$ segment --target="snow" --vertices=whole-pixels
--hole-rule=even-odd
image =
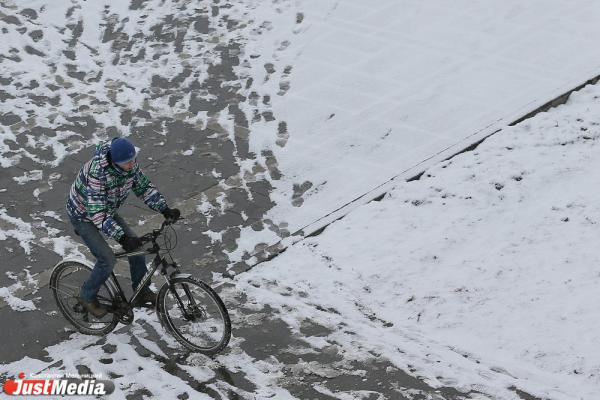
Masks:
[[[94,1],[77,4],[36,0],[27,3],[39,13],[37,21],[18,16],[27,30],[44,29],[40,42],[7,23],[0,46],[5,74],[12,82],[3,86],[3,106],[22,121],[0,127],[0,168],[9,168],[30,160],[37,168],[12,178],[19,185],[48,177],[48,187],[63,177],[46,173],[70,155],[108,137],[107,126],[125,135],[144,122],[137,118],[123,124],[118,104],[150,112],[154,118],[177,116],[198,127],[216,123],[233,142],[236,125],[228,114],[188,113],[189,93],[171,106],[166,97],[147,95],[154,75],[170,80],[189,66],[200,83],[208,78],[208,65],[219,60],[218,44],[240,41],[240,64],[234,67],[241,96],[255,92],[263,100],[238,104],[250,122],[249,149],[257,155],[255,161],[236,158],[244,176],[267,180],[275,189],[268,196],[276,204],[263,219],[292,232],[311,225],[373,188],[388,189],[384,199],[355,208],[318,236],[296,243],[280,256],[236,277],[236,290],[249,296],[247,307],[269,305],[278,311],[296,334],[307,318],[332,329],[327,335],[302,338],[315,353],[334,342],[345,348],[347,358],[362,359],[377,353],[435,386],[450,386],[483,398],[516,399],[512,386],[550,400],[595,398],[600,388],[598,255],[593,244],[597,235],[599,208],[595,189],[600,181],[597,144],[600,133],[599,87],[588,87],[572,96],[568,104],[511,128],[510,122],[598,73],[599,4],[591,0],[546,0],[501,2],[386,0],[376,2],[313,0],[264,2],[245,0],[221,8],[220,14],[244,23],[235,32],[209,18],[210,36],[200,34],[191,27],[164,26],[164,30],[186,29],[187,37],[180,55],[167,44],[150,47],[141,62],[116,63],[115,41],[101,38],[109,23],[128,36],[152,34],[151,28],[170,14],[192,16],[198,11],[174,1],[150,1],[143,10],[130,9],[129,2]],[[131,329],[137,336],[113,331],[103,343],[77,334],[48,350],[50,361],[63,360],[62,367],[29,358],[0,367],[0,373],[48,368],[49,372],[75,372],[78,365],[89,365],[95,372],[118,372],[116,398],[123,398],[145,385],[153,394],[166,397],[189,390],[188,381],[163,374],[161,361],[177,344],[165,333],[160,346],[145,337],[147,331],[163,333],[154,316],[142,313]],[[284,364],[275,358],[257,361],[238,346],[244,338],[234,338],[227,352],[213,360],[193,355],[178,361],[190,377],[226,397],[227,390],[259,398],[294,398],[281,383]],[[15,239],[28,255],[34,242],[62,256],[82,256],[73,240],[43,221],[27,222],[0,205],[0,240]],[[282,239],[275,229],[256,230],[246,226],[229,258],[233,262]],[[223,365],[257,384],[252,394],[215,378],[215,371]],[[35,310],[35,302],[17,298],[22,282],[0,289],[0,297],[15,311]],[[56,127],[70,124],[72,115],[92,116],[100,128],[89,137]],[[313,387],[320,393],[342,399],[372,396],[368,390],[335,393],[323,385]],[[476,150],[442,162],[447,156],[501,128]],[[73,63],[86,79],[70,79],[65,57],[67,49],[78,55]],[[336,372],[326,366],[304,362],[299,368],[327,378]],[[104,343],[116,346],[111,368],[101,363]],[[57,104],[34,105],[24,93],[59,99]],[[195,210],[210,219],[214,208],[204,195]],[[81,20],[85,29],[71,49],[71,28]],[[215,200],[222,214],[232,206],[223,191]],[[401,182],[424,169],[428,170],[418,182]],[[16,6],[6,2],[2,14],[16,15]],[[39,215],[61,221],[61,215],[49,210]],[[199,148],[184,148],[179,154],[192,157]],[[208,232],[211,241],[222,241],[222,232]],[[41,57],[21,50],[28,46],[45,54]],[[32,126],[49,129],[52,133],[31,133]],[[250,117],[270,111],[276,119]],[[43,85],[22,91],[35,79]],[[35,198],[48,189],[44,186],[34,189]],[[140,346],[152,355],[146,358],[138,353]],[[238,316],[243,326],[256,323]],[[225,178],[213,169],[213,178]],[[28,283],[37,283],[28,272]],[[163,125],[156,132],[166,135]]]
[[[277,204],[266,216],[275,222],[286,221],[293,232],[310,225],[324,216],[394,177],[408,178],[510,123],[554,97],[596,75],[600,64],[594,39],[600,32],[594,21],[600,14],[600,7],[593,1],[564,2],[559,0],[526,2],[511,0],[492,4],[468,1],[379,1],[375,4],[356,1],[304,1],[291,8],[283,6],[279,14],[262,9],[269,28],[261,32],[262,40],[246,44],[246,54],[259,53],[261,57],[249,60],[254,81],[253,89],[260,95],[270,95],[270,105],[243,103],[246,113],[270,110],[277,120],[252,122],[249,148],[258,154],[267,147],[273,151],[282,179],[266,176],[276,189],[273,197]],[[294,198],[294,186],[310,181],[313,187]],[[277,128],[284,121],[287,133],[280,136]],[[301,22],[293,26],[288,22],[297,18],[296,12],[302,15]],[[274,72],[264,74],[268,63]],[[281,84],[290,86],[281,94]]]
[[[109,379],[115,384],[115,391],[109,398],[119,399],[124,398],[139,389],[146,389],[155,396],[167,399],[176,399],[185,393],[195,399],[211,399],[212,397],[201,391],[202,384],[225,397],[230,390],[245,398],[252,395],[261,398],[293,399],[289,392],[275,384],[281,375],[282,365],[275,360],[267,361],[256,360],[239,350],[239,339],[233,338],[234,346],[228,354],[219,355],[214,359],[199,354],[174,352],[180,346],[163,330],[152,312],[136,311],[136,320],[131,327],[133,335],[127,332],[113,332],[101,339],[76,333],[72,334],[68,340],[46,348],[48,354],[44,361],[26,358],[9,364],[0,364],[0,374],[15,374],[15,371],[25,371],[29,374],[37,375],[40,370],[45,375],[63,376],[68,375],[79,376],[82,365],[86,367],[99,379]],[[253,395],[225,381],[215,381],[215,371],[225,368],[233,372],[243,372],[256,387]],[[169,358],[173,360],[175,366],[182,369],[187,376],[174,376],[163,371],[164,364]],[[161,336],[160,346],[145,337],[157,333]],[[191,378],[193,387],[188,383]],[[145,351],[139,349],[140,345]]]
[[[67,236],[56,236],[41,238],[40,241],[44,246],[44,247],[50,249],[54,252],[62,257],[74,257],[85,258],[82,252],[82,245],[74,241],[73,237]]]
[[[25,172],[26,173],[22,176],[18,177],[13,177],[13,180],[17,182],[20,185],[24,185],[26,182],[31,181],[41,180],[43,177],[43,171],[41,170],[31,170],[33,171]]]
[[[191,148],[182,152],[182,155],[186,156],[190,156],[190,155],[194,154],[195,150],[196,150],[195,146],[191,146]]]
[[[206,235],[210,238],[212,242],[222,242],[222,232],[217,232],[209,230],[208,230],[203,233]]]
[[[18,297],[18,292],[23,289],[27,284],[31,289],[34,294],[38,288],[38,283],[27,268],[24,269],[25,274],[23,281],[20,281],[18,276],[10,271],[6,271],[5,274],[11,279],[15,281],[12,285],[4,287],[0,287],[0,298],[14,311],[23,312],[36,310],[37,308],[33,300],[25,300]],[[34,300],[39,300],[39,297]]]
[[[385,397],[379,393],[372,391],[362,390],[352,391],[349,393],[336,393],[320,385],[315,385],[315,389],[319,392],[331,397],[342,400],[346,400],[367,399],[373,398],[379,400],[383,400]],[[376,395],[378,397],[372,397]]]
[[[599,309],[600,257],[594,245],[600,212],[596,189],[600,181],[600,160],[597,156],[600,137],[600,86],[589,86],[572,96],[568,104],[493,135],[476,149],[428,169],[419,181],[397,183],[382,201],[368,203],[327,228],[322,234],[297,244],[278,257],[238,277],[238,288],[263,303],[288,310],[289,322],[294,327],[308,317],[335,329],[329,338],[345,345],[348,351],[375,351],[391,358],[398,367],[415,366],[416,373],[439,385],[449,384],[464,391],[478,390],[496,398],[517,398],[508,388],[513,385],[538,397],[557,399],[593,399],[600,388],[600,313]],[[336,314],[316,310],[316,305],[335,308]],[[345,328],[354,331],[353,335],[344,334]],[[291,297],[284,288],[293,288]]]
[[[22,219],[9,216],[6,209],[0,206],[0,240],[5,240],[10,237],[16,239],[24,250],[26,254],[30,254],[31,250],[30,241],[34,239],[35,237],[32,231],[31,225],[23,221]]]
[[[62,216],[57,213],[53,211],[46,211],[40,214],[43,216],[53,218],[59,221],[62,221]]]
[[[36,310],[36,306],[32,300],[24,300],[17,297],[13,295],[11,288],[7,287],[0,287],[0,297],[5,302],[15,311],[31,311]]]

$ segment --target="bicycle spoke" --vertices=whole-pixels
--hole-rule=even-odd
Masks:
[[[68,292],[58,288],[55,288],[56,291],[64,294],[68,297],[77,297],[78,293]]]
[[[64,287],[72,289],[78,291],[80,290],[80,288],[79,286],[64,284],[66,283],[61,282],[60,285],[62,287]]]

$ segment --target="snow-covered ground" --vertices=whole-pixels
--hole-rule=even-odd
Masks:
[[[596,186],[600,183],[598,149],[600,138],[600,86],[589,86],[573,94],[568,103],[494,135],[474,150],[429,168],[420,180],[398,184],[380,201],[369,202],[328,227],[322,234],[297,243],[279,256],[236,278],[234,287],[222,292],[230,305],[239,293],[249,296],[242,306],[264,312],[265,305],[272,307],[297,335],[307,320],[328,327],[331,332],[302,338],[315,351],[336,342],[348,359],[367,359],[374,355],[384,357],[432,385],[454,387],[479,399],[518,399],[515,389],[546,399],[594,399],[600,388],[600,313],[596,305],[600,300],[600,255],[595,245],[600,217]],[[153,332],[161,332],[154,315],[141,313],[130,334],[114,333],[101,342],[75,334],[70,340],[48,349],[50,363],[28,359],[2,366],[0,372],[13,373],[18,370],[75,373],[84,364],[99,374],[117,373],[118,397],[139,389],[147,382],[152,393],[179,393],[187,387],[185,381],[162,378],[164,355],[175,343],[164,335],[159,346],[144,337]],[[282,364],[275,358],[268,362],[254,360],[238,348],[244,338],[235,338],[226,354],[212,361],[200,356],[177,361],[177,366],[214,391],[230,387],[222,381],[214,382],[214,369],[223,366],[243,371],[258,385],[254,394],[238,390],[240,396],[294,398],[283,386]],[[315,384],[316,390],[340,399],[361,398],[361,390],[335,393]],[[234,310],[234,325],[254,325],[250,316],[243,317]],[[142,356],[135,346],[145,348],[153,357]],[[144,370],[130,369],[130,364],[144,365]],[[108,356],[112,364],[100,362]]]
[[[304,320],[312,320],[332,329],[329,335],[305,338],[315,350],[332,341],[341,345],[354,360],[374,353],[390,359],[398,367],[424,377],[432,384],[482,392],[474,398],[517,399],[512,387],[546,399],[594,399],[600,388],[600,313],[596,305],[600,300],[600,256],[595,245],[600,215],[596,189],[599,183],[600,86],[589,86],[573,94],[568,103],[494,135],[476,149],[429,168],[420,180],[396,185],[382,200],[359,207],[316,237],[309,238],[289,248],[284,254],[236,278],[236,290],[249,295],[245,307],[271,305],[296,332]],[[258,366],[247,360],[246,372],[253,371],[271,392],[278,379],[275,365]],[[56,359],[89,343],[77,335],[71,340],[49,351]],[[134,350],[127,350],[127,337],[111,333],[107,343],[118,346],[121,357],[136,357]],[[2,367],[5,372],[33,366],[36,362],[26,360]],[[221,362],[240,362],[235,339],[230,353]],[[153,393],[180,383],[171,381],[152,386]],[[160,376],[158,372],[146,371],[144,377],[133,374],[129,380]],[[89,358],[89,349],[73,358],[74,362]],[[156,325],[154,318],[143,315],[141,322]],[[143,364],[152,371],[152,363]]]
[[[272,95],[268,106],[257,105],[273,112],[276,120],[259,119],[251,124],[250,148],[256,150],[272,149],[283,177],[271,182],[276,189],[271,197],[277,204],[267,215],[275,221],[285,220],[291,233],[306,226],[395,176],[407,178],[521,117],[547,101],[598,74],[600,63],[596,40],[600,35],[600,4],[596,1],[526,1],[512,0],[492,2],[464,0],[453,1],[385,0],[376,2],[317,0],[297,3],[298,25],[292,36],[286,30],[293,16],[288,8],[269,19],[273,27],[261,41],[250,41],[246,48],[261,47],[254,52],[263,54],[261,58],[250,59],[254,90],[260,95]],[[255,107],[245,103],[247,114],[252,114]],[[273,59],[268,67],[263,57],[272,55]],[[279,46],[271,52],[269,43],[275,43]]]
[[[47,173],[81,149],[117,133],[149,135],[142,154],[165,156],[162,146],[185,158],[207,157],[199,142],[193,146],[176,136],[187,134],[181,123],[196,135],[208,126],[233,144],[231,158],[244,190],[253,182],[264,179],[274,188],[265,194],[273,205],[262,218],[270,221],[269,229],[244,226],[229,261],[236,262],[260,242],[271,244],[388,181],[386,198],[359,207],[319,235],[297,243],[280,256],[239,277],[224,294],[228,305],[260,310],[272,306],[314,353],[340,345],[346,361],[380,356],[434,386],[456,387],[473,398],[516,399],[516,389],[549,399],[595,399],[600,390],[598,258],[594,245],[600,212],[594,192],[600,179],[597,143],[600,136],[600,89],[594,85],[575,94],[568,104],[511,128],[506,124],[599,72],[600,3],[590,0],[549,0],[500,2],[385,0],[372,4],[358,1],[284,0],[201,3],[196,10],[193,1],[57,2],[0,3],[2,26],[0,94],[4,110],[0,116],[0,175],[9,188],[40,185],[22,200],[69,186],[59,175]],[[25,359],[0,366],[0,375],[28,372],[76,372],[84,365],[110,376],[119,384],[116,399],[147,389],[153,394],[172,399],[200,382],[223,397],[231,390],[243,398],[294,398],[286,388],[285,364],[276,357],[258,360],[241,348],[247,338],[235,337],[228,352],[213,360],[192,355],[170,364],[164,362],[177,345],[167,337],[157,345],[154,338],[163,334],[152,314],[141,314],[129,332],[117,331],[101,342],[79,335],[48,349],[48,361]],[[77,246],[53,225],[64,204],[51,204],[44,214],[22,215],[22,210],[2,206],[12,193],[0,186],[0,239],[17,243],[0,247],[2,258],[19,246],[27,256],[35,245],[61,255],[77,252]],[[39,302],[17,297],[24,285],[14,274],[28,265],[11,265],[7,275],[14,284],[0,289],[0,297],[17,312],[35,309]],[[242,374],[256,386],[243,390],[214,375],[220,367]],[[475,150],[440,163],[445,156],[498,129],[503,129]],[[363,389],[335,393],[324,385],[312,384],[317,393],[343,399],[369,396]],[[232,310],[237,328],[258,327],[262,322]],[[328,327],[329,333],[307,337],[302,327],[308,320]],[[222,181],[215,207],[224,214],[230,206]],[[163,373],[168,367],[186,371],[181,381]],[[419,181],[401,183],[424,168],[429,168]],[[25,280],[37,289],[39,277],[26,272]],[[223,232],[208,231],[212,242],[223,241]],[[198,202],[198,214],[213,210],[207,202]],[[212,169],[214,179],[227,178],[221,171]],[[243,305],[235,302],[243,293],[250,297]]]
[[[412,368],[430,381],[485,393],[484,398],[517,398],[508,388],[515,387],[545,399],[594,399],[600,391],[600,256],[596,243],[599,234],[600,208],[597,189],[600,182],[600,86],[589,86],[573,95],[569,103],[498,133],[473,150],[431,167],[418,182],[398,183],[382,200],[363,205],[326,229],[321,235],[303,240],[275,259],[239,277],[238,287],[259,301],[287,310],[288,322],[294,327],[307,317],[334,328],[330,337],[352,351],[371,350],[391,358],[399,367]]]
[[[203,3],[196,7],[192,1],[52,2],[37,0],[24,3],[3,3],[4,39],[0,46],[5,74],[0,89],[5,108],[0,135],[0,164],[4,167],[34,163],[36,170],[57,165],[70,154],[117,133],[155,132],[152,147],[163,146],[166,138],[178,134],[173,121],[183,121],[191,128],[217,127],[234,145],[233,155],[243,183],[265,179],[275,189],[268,194],[275,205],[266,216],[277,228],[256,231],[248,226],[241,231],[237,249],[228,255],[234,263],[261,242],[272,245],[288,233],[297,231],[395,176],[408,177],[523,115],[548,100],[597,74],[600,64],[596,38],[600,36],[600,6],[596,0],[504,1],[500,2],[385,0],[372,4],[356,0],[288,0]],[[205,157],[205,152],[186,147],[176,150],[188,157]]]

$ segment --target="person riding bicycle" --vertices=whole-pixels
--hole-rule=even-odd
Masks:
[[[66,209],[76,234],[80,236],[96,260],[92,272],[80,289],[79,300],[86,310],[97,318],[102,318],[108,311],[97,301],[97,294],[102,285],[109,277],[116,263],[116,256],[101,233],[117,241],[125,251],[132,252],[142,245],[141,240],[117,213],[118,208],[124,203],[131,190],[152,210],[162,213],[166,219],[176,220],[180,215],[180,210],[169,208],[164,197],[150,181],[137,164],[135,146],[125,137],[119,137],[97,145],[94,157],[83,165],[70,189]],[[145,256],[141,254],[128,257],[133,290],[135,290],[147,271]],[[140,294],[137,306],[156,303],[156,294],[146,286]]]

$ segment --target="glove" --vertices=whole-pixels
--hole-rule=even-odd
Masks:
[[[176,221],[180,216],[181,215],[180,210],[175,208],[171,209],[167,207],[162,213],[166,220],[172,221]]]
[[[118,240],[119,243],[126,252],[130,252],[135,250],[140,247],[143,243],[141,239],[137,237],[132,237],[124,235]]]

